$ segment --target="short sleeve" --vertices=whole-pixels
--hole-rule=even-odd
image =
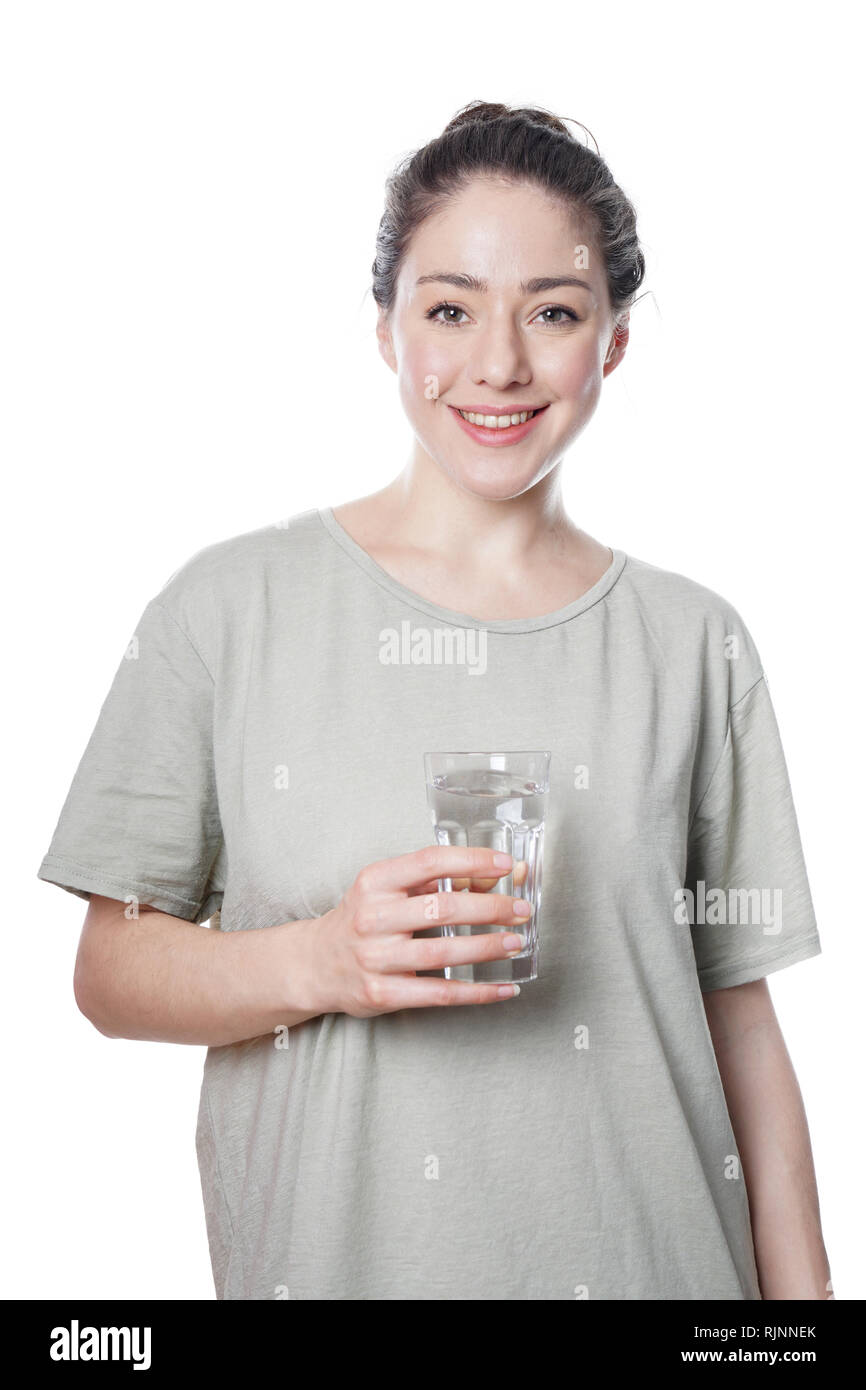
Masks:
[[[150,600],[116,674],[70,788],[38,877],[87,900],[91,893],[125,900],[131,897],[172,915],[196,922],[206,921],[220,906],[223,894],[213,872],[223,842],[215,782],[213,742],[214,681],[192,641],[160,600]]]
[[[708,786],[694,814],[689,833],[686,881],[686,898],[699,983],[703,991],[743,984],[820,953],[821,949],[785,759],[766,680],[763,676],[729,709],[726,741]]]

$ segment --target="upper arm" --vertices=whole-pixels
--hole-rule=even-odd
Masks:
[[[742,1039],[746,1033],[758,1027],[778,1024],[766,977],[761,978],[734,986],[706,991],[702,996],[709,1029],[717,1056]]]

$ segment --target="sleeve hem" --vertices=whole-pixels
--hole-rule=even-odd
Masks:
[[[741,963],[710,967],[698,972],[699,984],[702,992],[731,987],[756,980],[785,967],[820,954],[822,950],[819,935],[815,931],[810,936],[791,945],[784,951],[761,958],[744,959]]]
[[[44,858],[37,873],[37,878],[60,887],[85,900],[89,900],[90,893],[122,900],[128,895],[133,896],[140,902],[173,916],[197,923],[209,919],[220,905],[221,894],[212,892],[204,899],[190,899],[175,895],[155,885],[132,879],[119,879],[49,855]]]

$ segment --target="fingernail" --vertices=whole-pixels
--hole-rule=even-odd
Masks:
[[[496,867],[502,867],[506,868],[511,866],[512,862],[512,856],[506,853],[498,852],[494,854],[493,862]]]
[[[506,950],[519,950],[523,945],[523,940],[518,934],[506,934],[502,943]]]
[[[520,900],[514,903],[513,914],[519,917],[528,917],[531,912],[531,904],[524,900]]]
[[[500,998],[505,998],[512,997],[520,993],[520,986],[516,984],[512,985],[505,985],[500,987],[497,992]]]

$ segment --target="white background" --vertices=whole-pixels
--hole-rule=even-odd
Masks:
[[[776,974],[770,984],[808,1110],[836,1297],[863,1298],[863,918],[862,465],[862,116],[852,7],[844,3],[615,6],[318,6],[312,21],[289,3],[30,3],[4,6],[0,47],[2,341],[6,696],[4,998],[4,1297],[213,1298],[193,1136],[204,1048],[105,1040],[76,1010],[70,980],[85,903],[35,879],[70,782],[122,653],[146,602],[199,547],[315,506],[335,505],[383,486],[405,463],[411,438],[391,374],[377,354],[369,275],[386,174],[398,158],[435,135],[472,98],[542,106],[586,124],[637,210],[649,270],[625,362],[605,384],[600,409],[566,461],[565,496],[572,518],[605,543],[703,582],[739,608],[763,658],[786,750],[824,953]]]

